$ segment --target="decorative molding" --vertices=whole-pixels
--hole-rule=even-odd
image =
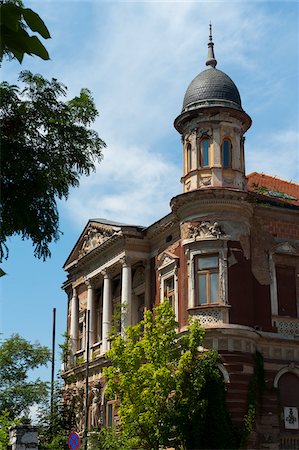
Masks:
[[[163,253],[157,264],[157,269],[160,271],[164,268],[174,263],[177,264],[179,258],[175,255],[169,252],[163,252]]]
[[[191,239],[197,240],[197,238],[201,238],[212,237],[218,239],[222,236],[225,236],[225,234],[218,222],[214,222],[213,224],[208,221],[204,221],[197,225],[189,225],[188,228],[189,232],[189,236],[187,236]]]
[[[79,257],[82,257],[93,250],[95,248],[101,245],[109,239],[114,235],[116,234],[120,234],[121,231],[116,231],[102,228],[100,229],[96,227],[89,227],[86,232],[86,233],[83,238],[83,242],[80,250],[79,251]]]
[[[211,184],[212,177],[208,176],[206,177],[201,177],[198,182],[198,186],[200,187],[204,187],[212,185]]]

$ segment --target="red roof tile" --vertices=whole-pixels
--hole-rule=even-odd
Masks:
[[[248,186],[248,190],[259,194],[299,206],[299,184],[293,182],[289,182],[285,180],[275,177],[261,173],[254,172],[248,175],[247,174]]]

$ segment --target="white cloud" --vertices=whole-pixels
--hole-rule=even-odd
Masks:
[[[168,206],[170,197],[181,192],[180,184],[182,151],[179,134],[173,131],[173,120],[180,112],[185,90],[194,76],[204,69],[207,52],[208,22],[213,21],[215,49],[218,67],[230,75],[239,87],[244,107],[256,116],[246,147],[247,173],[253,170],[276,174],[289,179],[294,177],[294,166],[289,159],[283,158],[278,139],[274,137],[269,122],[275,105],[284,102],[286,72],[283,65],[277,63],[282,54],[282,49],[273,35],[274,30],[280,30],[280,25],[285,26],[285,18],[279,13],[270,15],[264,4],[255,2],[225,2],[225,7],[219,2],[114,2],[99,6],[91,2],[95,22],[99,24],[98,28],[86,31],[86,36],[75,60],[61,66],[62,73],[61,78],[70,88],[70,95],[76,94],[81,86],[87,86],[92,90],[101,115],[94,126],[108,145],[96,174],[82,180],[79,189],[73,190],[66,205],[68,213],[82,225],[91,217],[102,217],[134,223],[146,224],[169,211]],[[293,161],[296,156],[296,141],[290,147]],[[284,35],[290,38],[290,33],[283,30]],[[276,43],[273,48],[268,49],[272,42]],[[263,127],[268,129],[267,135]]]
[[[112,145],[104,160],[97,169],[96,173],[87,178],[83,179],[80,188],[77,192],[74,191],[65,205],[68,212],[79,224],[84,225],[89,218],[100,217],[134,224],[147,225],[152,221],[169,212],[169,201],[171,197],[181,191],[178,181],[180,174],[176,166],[159,155],[151,152],[147,148],[137,147],[121,147],[117,145]]]
[[[289,129],[270,134],[256,135],[247,143],[246,141],[246,158],[247,174],[254,171],[261,172],[278,177],[288,181],[299,182],[299,131]]]

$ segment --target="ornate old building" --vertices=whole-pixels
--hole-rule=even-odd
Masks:
[[[298,416],[299,402],[299,186],[267,175],[255,173],[245,176],[244,135],[251,125],[251,119],[243,109],[239,92],[233,81],[217,67],[211,33],[206,68],[193,79],[186,91],[181,112],[173,124],[181,136],[184,167],[182,178],[183,192],[170,200],[171,212],[150,226],[144,227],[97,219],[90,219],[64,265],[67,276],[64,288],[68,297],[68,333],[70,337],[70,349],[68,361],[63,374],[68,392],[84,388],[87,334],[87,311],[90,311],[89,356],[89,375],[90,391],[89,428],[111,423],[113,419],[113,403],[106,402],[101,383],[101,370],[107,362],[106,355],[114,315],[120,305],[127,306],[118,329],[141,320],[145,308],[152,308],[166,297],[172,303],[181,333],[186,330],[189,316],[198,316],[206,330],[204,347],[216,349],[221,354],[222,364],[221,368],[227,387],[227,405],[234,421],[241,424],[247,409],[248,387],[255,370],[255,355],[257,350],[263,356],[265,389],[257,418],[254,439],[258,448],[289,448],[299,442]],[[78,427],[82,427],[82,417],[78,417]]]

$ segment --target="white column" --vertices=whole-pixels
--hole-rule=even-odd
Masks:
[[[103,304],[102,327],[102,353],[106,353],[108,349],[108,341],[109,335],[111,331],[112,309],[112,281],[108,272],[106,271],[102,274],[104,275],[103,290]]]
[[[73,291],[73,295],[71,301],[71,309],[70,334],[71,356],[72,359],[74,354],[78,349],[78,342],[79,320],[79,301],[76,289],[74,287]]]
[[[95,292],[90,280],[87,280],[86,283],[88,291],[87,292],[87,308],[90,312],[90,337],[89,342],[91,347],[95,342],[96,318],[96,303]],[[87,332],[87,323],[86,325],[86,334]],[[87,335],[86,337],[86,343],[87,341]]]
[[[132,291],[131,270],[131,266],[127,259],[122,259],[122,276],[121,299],[121,307],[122,317],[121,324],[122,330],[122,334],[125,326],[131,325],[131,308],[132,298],[131,300]]]

